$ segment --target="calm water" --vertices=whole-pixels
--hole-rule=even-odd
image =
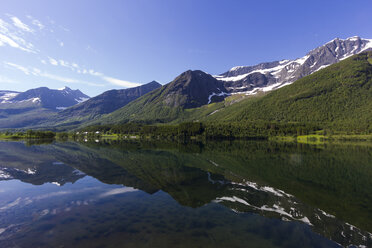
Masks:
[[[167,143],[87,143],[81,144],[73,142],[32,145],[19,142],[0,142],[0,247],[251,247],[338,247],[343,246],[372,247],[372,147],[365,146],[329,145],[322,147],[292,144],[283,144],[264,142],[223,142],[183,145]]]

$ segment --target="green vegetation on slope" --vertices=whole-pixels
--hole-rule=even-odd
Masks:
[[[113,124],[119,124],[131,122],[151,124],[159,124],[163,123],[174,124],[190,121],[202,121],[208,123],[237,123],[248,126],[255,122],[274,123],[295,123],[305,125],[319,126],[323,129],[335,131],[345,131],[359,133],[368,133],[372,131],[372,81],[372,52],[366,52],[352,57],[303,78],[290,85],[277,90],[263,96],[251,97],[229,105],[230,98],[226,98],[224,101],[195,108],[186,108],[182,105],[172,106],[165,103],[169,94],[167,86],[160,88],[132,102],[125,107],[106,116],[93,123],[86,123],[86,125]]]
[[[372,52],[356,55],[301,79],[290,85],[274,91],[267,95],[254,101],[250,100],[244,100],[238,103],[223,109],[208,118],[209,121],[239,121],[255,121],[260,120],[264,121],[281,122],[316,123],[320,125],[324,128],[329,128],[333,130],[340,130],[360,132],[372,132],[372,66],[371,62],[372,56]]]

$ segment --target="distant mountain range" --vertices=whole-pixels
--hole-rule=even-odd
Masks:
[[[67,118],[77,116],[93,116],[105,114],[110,113],[124,106],[130,102],[155,89],[161,87],[161,84],[155,81],[136,87],[127,89],[117,90],[113,90],[107,91],[95,97],[91,98],[83,103],[73,106],[67,109],[60,112],[59,115]]]
[[[123,123],[133,121],[149,123],[163,123],[202,120],[209,120],[208,115],[212,115],[234,102],[238,97],[245,96],[261,95],[268,91],[276,90],[290,84],[299,79],[319,71],[331,65],[348,58],[359,52],[370,50],[372,47],[372,40],[368,40],[357,37],[353,37],[345,40],[336,39],[309,52],[306,56],[292,61],[286,60],[260,64],[256,66],[244,67],[236,67],[229,71],[219,76],[213,76],[201,71],[189,71],[185,72],[176,78],[170,83],[134,101],[122,108],[97,120],[94,124]],[[270,109],[274,107],[265,106],[264,110],[260,106],[256,106],[253,110],[264,113],[266,109]],[[223,121],[225,117],[220,112],[218,120],[214,119],[216,121]],[[357,71],[350,71],[350,77]],[[323,102],[326,107],[327,102]],[[272,112],[269,116],[276,113]],[[210,103],[219,103],[212,105]]]
[[[73,90],[67,87],[60,89],[56,90],[45,87],[39,87],[41,88],[31,89],[24,92],[4,91],[0,91],[0,105],[11,105],[23,103],[33,103],[36,105],[40,105],[41,107],[53,110],[62,110],[84,101],[90,98],[90,97],[84,94],[79,90]]]
[[[154,81],[135,88],[119,90],[111,90],[90,99],[78,90],[74,91],[66,87],[60,90],[51,90],[47,88],[38,88],[21,93],[9,91],[0,91],[0,128],[19,128],[23,127],[69,129],[78,127],[82,125],[122,123],[130,122],[161,123],[175,123],[185,121],[205,120],[214,119],[219,116],[219,121],[223,121],[225,117],[221,115],[228,109],[232,111],[229,116],[233,113],[233,104],[245,98],[255,96],[264,96],[265,100],[268,92],[280,89],[314,73],[320,71],[331,65],[347,59],[352,56],[372,49],[372,40],[355,37],[344,39],[335,39],[307,53],[304,57],[293,60],[285,60],[263,63],[253,66],[237,66],[224,73],[214,76],[199,70],[193,71],[189,70],[181,74],[171,82],[163,86]],[[348,71],[350,77],[355,77],[360,74],[356,71]],[[331,75],[333,70],[325,70],[327,75]],[[32,110],[36,109],[39,114],[35,115]],[[262,106],[256,106],[258,112]],[[317,84],[313,84],[312,89],[316,88]],[[281,118],[270,118],[278,121]],[[351,61],[349,65],[355,65]]]
[[[36,125],[41,121],[47,118],[57,112],[89,99],[89,96],[85,95],[79,90],[73,90],[67,87],[58,90],[50,89],[46,87],[39,87],[41,88],[31,89],[24,92],[4,91],[0,91],[0,128],[21,128]]]
[[[232,94],[242,93],[248,95],[253,95],[261,92],[265,92],[280,88],[290,84],[303,77],[311,74],[330,65],[338,62],[358,53],[372,49],[372,39],[363,39],[359,37],[352,37],[344,40],[337,38],[329,42],[324,45],[312,50],[303,57],[293,60],[286,60],[263,63],[253,66],[237,66],[222,74],[215,77],[219,80],[223,81],[227,91]]]

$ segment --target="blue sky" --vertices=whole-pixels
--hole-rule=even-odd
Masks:
[[[245,65],[252,65],[263,62],[285,59],[292,59],[304,56],[308,51],[337,37],[345,38],[357,35],[364,38],[372,38],[372,1],[368,0],[279,1],[197,0],[89,0],[54,0],[2,0],[0,12],[0,89],[22,91],[32,88],[43,86],[51,88],[60,88],[66,85],[74,89],[80,89],[92,97],[107,90],[130,87],[156,80],[163,84],[168,83],[179,74],[188,69],[200,69],[211,74],[220,74],[234,66]]]

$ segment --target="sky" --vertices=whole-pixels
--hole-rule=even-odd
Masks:
[[[252,65],[265,62],[302,57],[309,51],[337,37],[342,39],[354,36],[372,39],[372,0],[315,0],[309,1],[271,0],[243,1],[235,0],[105,0],[2,0],[0,8],[0,90],[25,91],[29,89],[44,86],[55,89],[67,86],[73,89],[79,89],[90,96],[95,96],[107,90],[133,87],[155,80],[163,84],[168,83],[181,73],[190,69],[194,70],[199,69],[214,75],[220,74],[235,66]]]

